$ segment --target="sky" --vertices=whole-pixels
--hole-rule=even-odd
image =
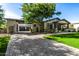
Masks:
[[[6,4],[0,4],[1,5],[2,5],[2,8],[4,11],[5,16],[3,17],[7,18],[20,19],[22,18],[22,14],[21,7],[22,4],[18,3],[4,3]]]
[[[60,11],[61,13],[61,15],[60,16],[56,16],[54,17],[58,17],[62,19],[67,19],[69,22],[74,23],[79,22],[79,3],[60,3],[56,4],[56,11]],[[22,3],[4,3],[6,4],[0,4],[1,5],[2,5],[2,9],[3,8],[5,12],[4,11],[5,15],[5,18],[9,18],[20,19],[22,18],[22,12],[20,8],[21,8]]]
[[[56,10],[61,12],[62,13],[59,17],[61,18],[65,18],[66,19],[72,23],[78,23],[79,21],[79,3],[61,3],[56,5]]]

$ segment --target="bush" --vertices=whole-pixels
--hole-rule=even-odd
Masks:
[[[4,36],[6,37],[0,37],[0,55],[6,52],[8,41],[9,43],[10,37],[8,36]]]

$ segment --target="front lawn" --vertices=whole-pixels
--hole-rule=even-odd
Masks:
[[[52,35],[45,37],[48,39],[55,40],[55,41],[63,43],[76,48],[79,48],[79,33],[74,33],[72,34],[64,34]]]
[[[7,45],[10,39],[10,36],[3,36],[5,37],[0,37],[0,56],[6,55],[5,54],[7,48]]]

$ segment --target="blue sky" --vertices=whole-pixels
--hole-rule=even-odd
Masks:
[[[79,3],[60,3],[62,4],[58,4],[57,3],[56,8],[57,11],[61,11],[62,15],[61,13],[60,18],[64,18],[73,23],[75,22],[79,22]]]
[[[58,17],[62,19],[64,18],[73,23],[78,22],[79,22],[79,4],[75,3],[60,3],[56,4],[56,10],[61,12],[62,14],[59,16]],[[5,11],[5,18],[15,18],[20,19],[22,15],[22,13],[21,9],[20,9],[22,4],[20,3],[5,3],[7,4],[0,4],[1,5],[2,5],[2,7]]]

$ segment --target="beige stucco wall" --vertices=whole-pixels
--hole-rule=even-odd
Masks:
[[[73,24],[69,24],[69,28],[74,28],[74,25]]]
[[[15,22],[17,21],[11,20],[7,20],[7,32],[8,34],[10,30],[9,29],[10,26],[13,26],[19,23]],[[14,28],[13,30],[15,30]]]
[[[7,20],[7,24],[8,26],[12,26],[16,24],[19,24],[15,21],[9,20]]]
[[[38,29],[39,33],[40,32],[40,28],[39,24],[34,24],[36,25],[35,28],[33,23],[31,28],[33,33],[34,32],[37,32],[37,27]]]
[[[79,31],[79,24],[73,24],[73,27],[77,30],[75,31]]]

